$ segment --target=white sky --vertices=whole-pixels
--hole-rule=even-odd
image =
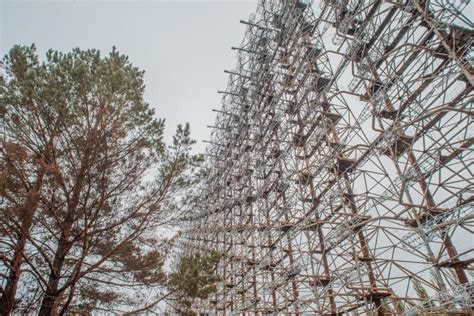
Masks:
[[[238,20],[245,20],[256,8],[257,0],[231,1],[169,1],[147,0],[135,1],[89,0],[31,0],[0,0],[0,54],[2,58],[14,44],[29,45],[36,43],[40,57],[44,57],[46,51],[50,48],[65,51],[78,47],[82,49],[96,48],[106,55],[115,45],[121,53],[128,55],[133,64],[146,71],[145,76],[146,89],[145,98],[150,105],[156,108],[157,116],[167,119],[166,133],[168,140],[173,133],[178,123],[190,122],[192,135],[199,142],[195,149],[201,153],[206,145],[200,141],[208,138],[210,132],[205,126],[213,124],[215,114],[211,109],[220,109],[220,96],[216,90],[225,90],[228,75],[222,71],[234,68],[236,63],[235,52],[230,49],[231,46],[239,46],[244,34],[245,28]]]

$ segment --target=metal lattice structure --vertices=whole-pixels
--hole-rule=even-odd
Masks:
[[[201,197],[179,243],[184,253],[214,250],[223,255],[217,271],[223,278],[216,295],[197,303],[197,311],[219,314],[260,313],[338,315],[352,314],[381,315],[444,311],[473,312],[473,245],[474,203],[473,166],[474,34],[472,22],[462,14],[470,1],[430,0],[322,0],[314,4],[295,0],[260,0],[256,11],[245,24],[247,29],[241,46],[237,48],[237,68],[229,72],[229,80],[212,132],[208,151],[210,174],[202,187]],[[428,297],[421,297],[414,289],[424,287]]]

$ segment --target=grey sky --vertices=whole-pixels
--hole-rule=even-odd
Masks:
[[[222,70],[234,68],[236,62],[235,53],[230,47],[239,45],[246,28],[238,20],[245,19],[255,10],[257,1],[153,1],[69,0],[47,1],[0,0],[0,54],[4,56],[14,44],[28,45],[35,43],[42,58],[48,48],[69,51],[74,47],[99,49],[105,54],[115,45],[121,52],[129,56],[133,64],[146,71],[145,80],[147,87],[145,97],[150,104],[157,109],[157,115],[167,120],[167,138],[174,133],[175,127],[179,122],[191,122],[192,136],[200,142],[196,149],[202,151],[205,146],[200,140],[207,139],[209,132],[205,125],[211,125],[215,119],[211,108],[220,109],[220,95],[215,91],[226,88],[227,76]]]

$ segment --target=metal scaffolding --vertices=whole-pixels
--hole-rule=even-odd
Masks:
[[[246,31],[242,44],[237,48],[237,68],[229,72],[229,81],[216,117],[207,151],[211,171],[202,187],[201,197],[180,241],[182,252],[217,251],[223,255],[217,270],[222,279],[217,294],[196,304],[197,311],[218,314],[276,314],[359,315],[416,314],[422,312],[451,311],[468,314],[474,309],[473,257],[474,199],[473,171],[474,29],[471,21],[462,14],[469,1],[441,0],[323,0],[316,3],[294,0],[261,0],[245,25]],[[429,297],[420,296],[416,291],[422,285]]]

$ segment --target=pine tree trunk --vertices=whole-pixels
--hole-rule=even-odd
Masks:
[[[68,247],[67,243],[67,239],[69,235],[69,227],[65,229],[65,234],[63,234],[59,242],[55,257],[53,264],[53,271],[51,271],[46,290],[43,297],[41,307],[38,315],[57,315],[57,308],[60,302],[62,292],[58,290],[61,273],[63,266]]]
[[[26,241],[26,236],[21,236],[18,240],[14,255],[10,263],[11,268],[9,275],[8,280],[3,293],[0,299],[0,315],[5,316],[10,315],[15,305],[15,298],[17,287],[21,272],[20,268],[22,264],[23,260],[23,252],[25,247]]]
[[[40,171],[33,190],[29,192],[24,208],[20,209],[21,219],[21,230],[18,234],[17,242],[15,248],[14,254],[10,262],[10,271],[5,288],[0,299],[0,315],[5,316],[11,314],[15,305],[15,297],[21,273],[21,266],[23,262],[23,257],[28,235],[33,223],[34,216],[39,200],[39,191],[42,185],[44,172]]]
[[[47,293],[45,293],[40,310],[38,314],[38,316],[45,316],[58,315],[58,306],[60,302],[61,296],[56,294],[47,297]]]
[[[59,283],[65,259],[69,251],[70,245],[69,239],[75,215],[76,209],[78,204],[85,175],[85,167],[87,164],[89,153],[87,150],[86,155],[81,164],[81,168],[77,177],[77,181],[74,187],[70,206],[69,204],[67,213],[62,231],[55,254],[51,272],[50,273],[47,287],[43,297],[41,307],[38,315],[41,316],[52,315],[56,315],[57,311],[62,295],[63,290],[59,291]]]

